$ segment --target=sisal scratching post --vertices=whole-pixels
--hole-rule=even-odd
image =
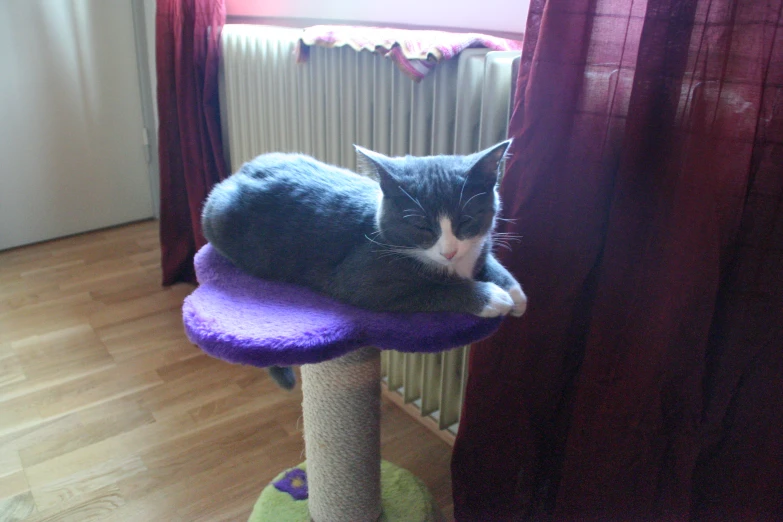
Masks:
[[[378,520],[381,514],[380,417],[380,353],[377,349],[366,347],[335,359],[317,364],[305,365],[301,367],[303,400],[304,432],[309,490],[309,509],[314,522],[338,522],[342,521],[369,522]]]
[[[200,286],[183,303],[183,319],[188,338],[210,355],[230,362],[265,367],[276,365],[301,365],[306,461],[279,474],[262,492],[250,516],[249,522],[434,522],[442,520],[436,504],[423,483],[407,471],[380,459],[380,349],[392,349],[404,352],[438,352],[484,339],[498,328],[502,318],[484,319],[470,315],[447,313],[382,313],[354,308],[298,286],[260,280],[240,271],[207,244],[196,254],[195,265]]]

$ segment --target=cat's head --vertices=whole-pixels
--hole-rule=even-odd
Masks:
[[[489,233],[494,228],[495,216],[499,209],[499,201],[496,190],[502,161],[511,141],[507,140],[478,153],[464,156],[397,157],[393,158],[356,146],[362,169],[380,182],[382,197],[377,216],[377,224],[385,246],[416,257],[430,264],[449,269],[468,277],[464,272],[471,271]]]

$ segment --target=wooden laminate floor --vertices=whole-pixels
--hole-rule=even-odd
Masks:
[[[288,393],[277,388],[262,369],[232,365],[207,357],[187,341],[181,323],[180,304],[193,287],[186,285],[161,288],[157,223],[150,221],[0,253],[0,521],[245,521],[261,489],[281,470],[304,460],[299,392]],[[452,512],[448,466],[451,448],[394,406],[384,400],[382,435],[383,457],[411,470],[426,482],[449,519]]]

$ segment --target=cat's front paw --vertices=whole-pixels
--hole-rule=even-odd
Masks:
[[[487,299],[483,308],[478,315],[481,317],[496,317],[502,315],[506,315],[511,311],[514,306],[514,302],[510,294],[494,283],[484,283],[482,290]]]
[[[517,285],[509,289],[508,292],[512,299],[514,304],[510,314],[515,317],[521,317],[525,313],[527,306],[527,298],[520,285]]]

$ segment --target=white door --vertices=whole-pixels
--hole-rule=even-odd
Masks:
[[[26,244],[146,218],[153,216],[151,189],[143,138],[143,121],[135,47],[131,0],[0,0],[0,140],[0,250]]]

